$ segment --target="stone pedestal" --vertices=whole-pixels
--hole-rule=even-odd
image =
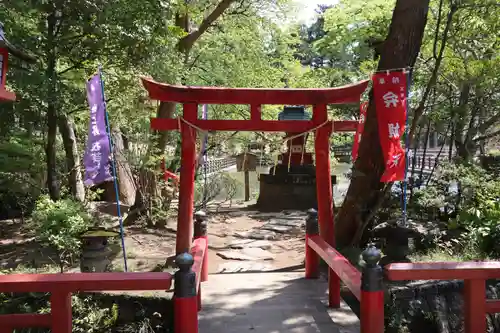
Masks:
[[[111,237],[115,237],[119,235],[119,233],[105,230],[91,230],[81,236],[82,242],[80,262],[80,272],[104,272],[108,271],[111,263],[109,257],[112,251],[108,246],[108,239]]]

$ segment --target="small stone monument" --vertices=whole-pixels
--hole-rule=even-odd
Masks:
[[[399,220],[392,220],[380,224],[373,229],[373,236],[382,240],[383,247],[382,250],[385,255],[380,261],[380,266],[385,266],[386,264],[398,262],[401,263],[411,262],[408,257],[410,250],[410,241],[421,235],[416,230],[402,225]]]
[[[81,235],[82,245],[80,263],[80,272],[107,272],[111,263],[109,256],[112,252],[108,245],[108,239],[111,237],[115,237],[119,235],[119,232],[110,231],[103,229],[92,229]]]

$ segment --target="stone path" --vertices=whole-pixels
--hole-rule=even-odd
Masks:
[[[340,309],[328,309],[326,305],[327,299],[326,291],[327,285],[326,281],[321,280],[305,280],[303,271],[283,273],[253,273],[219,274],[210,275],[208,280],[202,284],[202,300],[203,308],[199,315],[199,333],[206,333],[286,333],[359,333],[359,322],[357,317],[344,303]]]
[[[258,225],[248,230],[232,232],[232,240],[223,248],[217,251],[217,256],[226,260],[217,267],[217,273],[223,273],[269,271],[273,269],[275,257],[276,248],[279,244],[276,242],[285,239],[295,239],[303,236],[306,215],[305,212],[288,212],[286,213],[274,213],[270,214],[260,213],[248,214],[247,218],[256,221],[260,221]]]

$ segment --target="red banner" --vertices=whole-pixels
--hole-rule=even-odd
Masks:
[[[365,102],[360,105],[360,116],[359,121],[356,132],[354,138],[353,146],[352,151],[352,160],[353,162],[357,159],[359,147],[359,143],[360,144],[366,118],[366,114],[368,106],[368,102]]]
[[[407,85],[406,74],[402,71],[396,71],[398,72],[378,73],[373,76],[373,81],[374,97],[376,105],[377,116],[380,141],[385,163],[385,171],[381,178],[381,182],[388,182],[404,180],[406,162],[404,149],[402,148],[401,141],[405,130],[407,106],[406,95],[406,89]]]

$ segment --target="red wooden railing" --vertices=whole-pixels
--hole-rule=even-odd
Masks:
[[[391,281],[412,280],[464,280],[463,298],[464,302],[463,314],[464,320],[464,329],[465,333],[482,333],[487,331],[487,323],[486,314],[491,313],[500,313],[500,300],[486,300],[486,280],[500,278],[500,262],[434,262],[432,263],[397,263],[388,265],[385,270],[386,278]]]
[[[0,333],[10,333],[17,329],[37,327],[51,328],[52,333],[70,333],[72,329],[72,317],[71,294],[78,292],[92,292],[110,290],[116,291],[137,290],[167,290],[171,287],[172,276],[168,273],[67,273],[63,274],[16,274],[0,276],[0,292],[14,292],[18,293],[41,292],[50,293],[51,314],[12,314],[0,315]]]
[[[360,303],[360,311],[361,333],[383,333],[384,329],[384,293],[382,281],[382,270],[378,264],[380,257],[380,252],[374,248],[369,248],[363,252],[363,258],[366,263],[362,273],[355,267],[341,254],[323,239],[319,234],[317,215],[316,210],[309,210],[306,222],[305,274],[308,279],[319,277],[319,258],[323,259],[329,267],[328,284],[329,306],[335,308],[340,307],[340,281],[342,281]]]
[[[172,282],[172,275],[168,273],[66,273],[62,274],[22,274],[0,275],[0,293],[18,293],[41,292],[50,293],[51,312],[47,314],[8,314],[0,315],[0,333],[11,333],[15,330],[26,328],[50,328],[52,333],[72,333],[72,317],[71,294],[78,292],[149,290],[169,290]],[[196,333],[198,329],[197,311],[201,306],[201,287],[203,264],[206,253],[207,243],[206,239],[201,238],[194,240],[190,255],[183,254],[188,260],[187,274],[191,276],[196,275],[194,281],[186,280],[186,274],[175,273],[176,284],[176,293],[174,293],[174,309],[176,322],[175,333]],[[194,290],[194,295],[187,296],[177,293],[179,286]]]
[[[486,279],[500,279],[500,262],[445,262],[423,263],[394,263],[385,267],[385,271],[377,264],[380,259],[380,252],[374,248],[369,248],[362,253],[366,264],[361,272],[352,265],[349,261],[318,235],[317,214],[314,210],[309,210],[306,225],[306,248],[305,257],[306,278],[317,278],[319,274],[319,258],[323,259],[329,266],[329,307],[340,307],[340,282],[341,280],[360,302],[361,333],[384,333],[384,294],[383,279],[390,281],[425,280],[464,280],[464,289],[463,293],[464,305],[464,333],[485,333],[487,328],[487,320],[486,315],[490,313],[500,313],[500,300],[492,300],[486,299]]]
[[[204,259],[207,254],[207,238],[201,237],[194,240],[191,252],[192,256],[184,254],[177,256],[176,263],[179,267],[179,271],[175,272],[174,312],[174,333],[198,333],[198,312],[201,308],[201,282],[204,281]]]

